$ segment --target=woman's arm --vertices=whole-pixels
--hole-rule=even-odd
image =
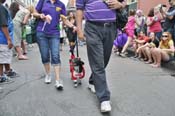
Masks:
[[[161,12],[158,12],[155,16],[159,17],[158,18],[158,22],[159,21],[163,19],[163,16]]]
[[[73,28],[73,31],[77,31],[75,30],[77,29],[75,25],[74,25],[68,20],[66,16],[62,15],[60,15],[61,18],[64,24],[70,28]]]
[[[27,13],[24,18],[22,22],[22,24],[25,24],[23,25],[27,24],[28,20],[30,17],[30,13]]]
[[[77,9],[76,14],[77,17],[76,18],[77,26],[78,30],[77,31],[79,40],[80,39],[84,39],[84,35],[82,27],[83,17],[84,13],[82,9]]]
[[[139,44],[144,44],[145,42],[145,40],[140,40],[136,39],[135,42]]]
[[[146,22],[147,26],[149,26],[153,24],[153,20],[152,22],[151,17],[150,17],[148,18],[147,18]]]
[[[174,53],[175,51],[174,45],[172,45],[171,44],[170,49],[161,49],[164,51],[168,53]]]
[[[170,12],[166,12],[166,15],[169,16],[174,16],[175,14],[175,10],[174,10]]]
[[[13,46],[10,35],[8,29],[8,27],[6,26],[2,26],[4,27],[1,27],[2,32],[3,32],[7,40],[8,46],[8,47],[10,50]]]
[[[36,18],[45,19],[45,15],[42,13],[38,13],[36,9],[33,10],[35,11],[31,14]]]

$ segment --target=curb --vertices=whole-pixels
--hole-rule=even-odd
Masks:
[[[164,62],[162,63],[162,67],[163,67],[167,68],[171,70],[175,70],[175,59],[173,60],[168,62]]]
[[[172,70],[175,70],[175,57],[174,59],[168,62],[162,62],[161,66],[162,64],[162,67]],[[128,48],[127,51],[129,55],[130,56],[134,56],[134,51],[130,48]]]

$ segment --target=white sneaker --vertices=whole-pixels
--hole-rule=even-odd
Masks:
[[[101,104],[101,111],[102,113],[109,112],[110,112],[112,108],[111,107],[110,101],[103,101]]]
[[[46,75],[45,78],[45,83],[47,84],[51,83],[51,76],[50,75]]]
[[[56,82],[55,87],[60,90],[64,89],[63,88],[63,82],[60,80],[56,80]]]
[[[96,93],[95,88],[95,87],[93,84],[89,84],[88,86],[89,90],[93,93]]]
[[[74,86],[75,88],[79,85],[78,84],[77,80],[74,80]]]

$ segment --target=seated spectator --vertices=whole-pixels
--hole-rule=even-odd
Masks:
[[[140,31],[140,32],[137,39],[134,40],[134,47],[135,53],[135,57],[137,57],[141,58],[141,52],[136,52],[138,48],[142,46],[146,43],[149,42],[150,38],[148,36],[147,37],[143,31]]]
[[[114,45],[113,43],[114,47],[114,52],[118,54],[119,56],[121,52],[121,50],[122,50],[124,45],[125,45],[126,42],[128,37],[127,34],[122,32],[123,31],[117,30],[118,35],[114,41]]]
[[[156,68],[161,66],[161,61],[168,61],[172,59],[173,57],[174,59],[174,51],[175,51],[174,47],[174,43],[172,39],[172,35],[168,32],[163,32],[161,40],[159,44],[159,47],[158,48],[154,48],[151,52],[153,59],[154,63],[152,64],[151,65],[151,66]]]
[[[159,45],[159,40],[155,35],[155,33],[151,32],[149,35],[149,37],[151,41],[146,43],[146,44],[142,46],[137,49],[137,53],[140,53],[144,55],[142,56],[146,59],[148,60],[144,63],[149,64],[153,62],[152,59],[152,57],[151,52],[153,48],[157,48]]]

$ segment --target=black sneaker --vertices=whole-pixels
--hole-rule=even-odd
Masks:
[[[11,81],[10,80],[10,78],[5,75],[4,75],[0,77],[0,83],[7,82]]]
[[[1,76],[0,79],[0,83],[2,83],[6,81],[8,79],[4,76]]]
[[[11,69],[9,70],[11,71],[5,72],[6,76],[10,77],[11,78],[19,77],[19,74],[18,74],[14,71]]]
[[[1,76],[0,77],[0,84],[9,84],[14,82],[11,78],[5,75]]]

